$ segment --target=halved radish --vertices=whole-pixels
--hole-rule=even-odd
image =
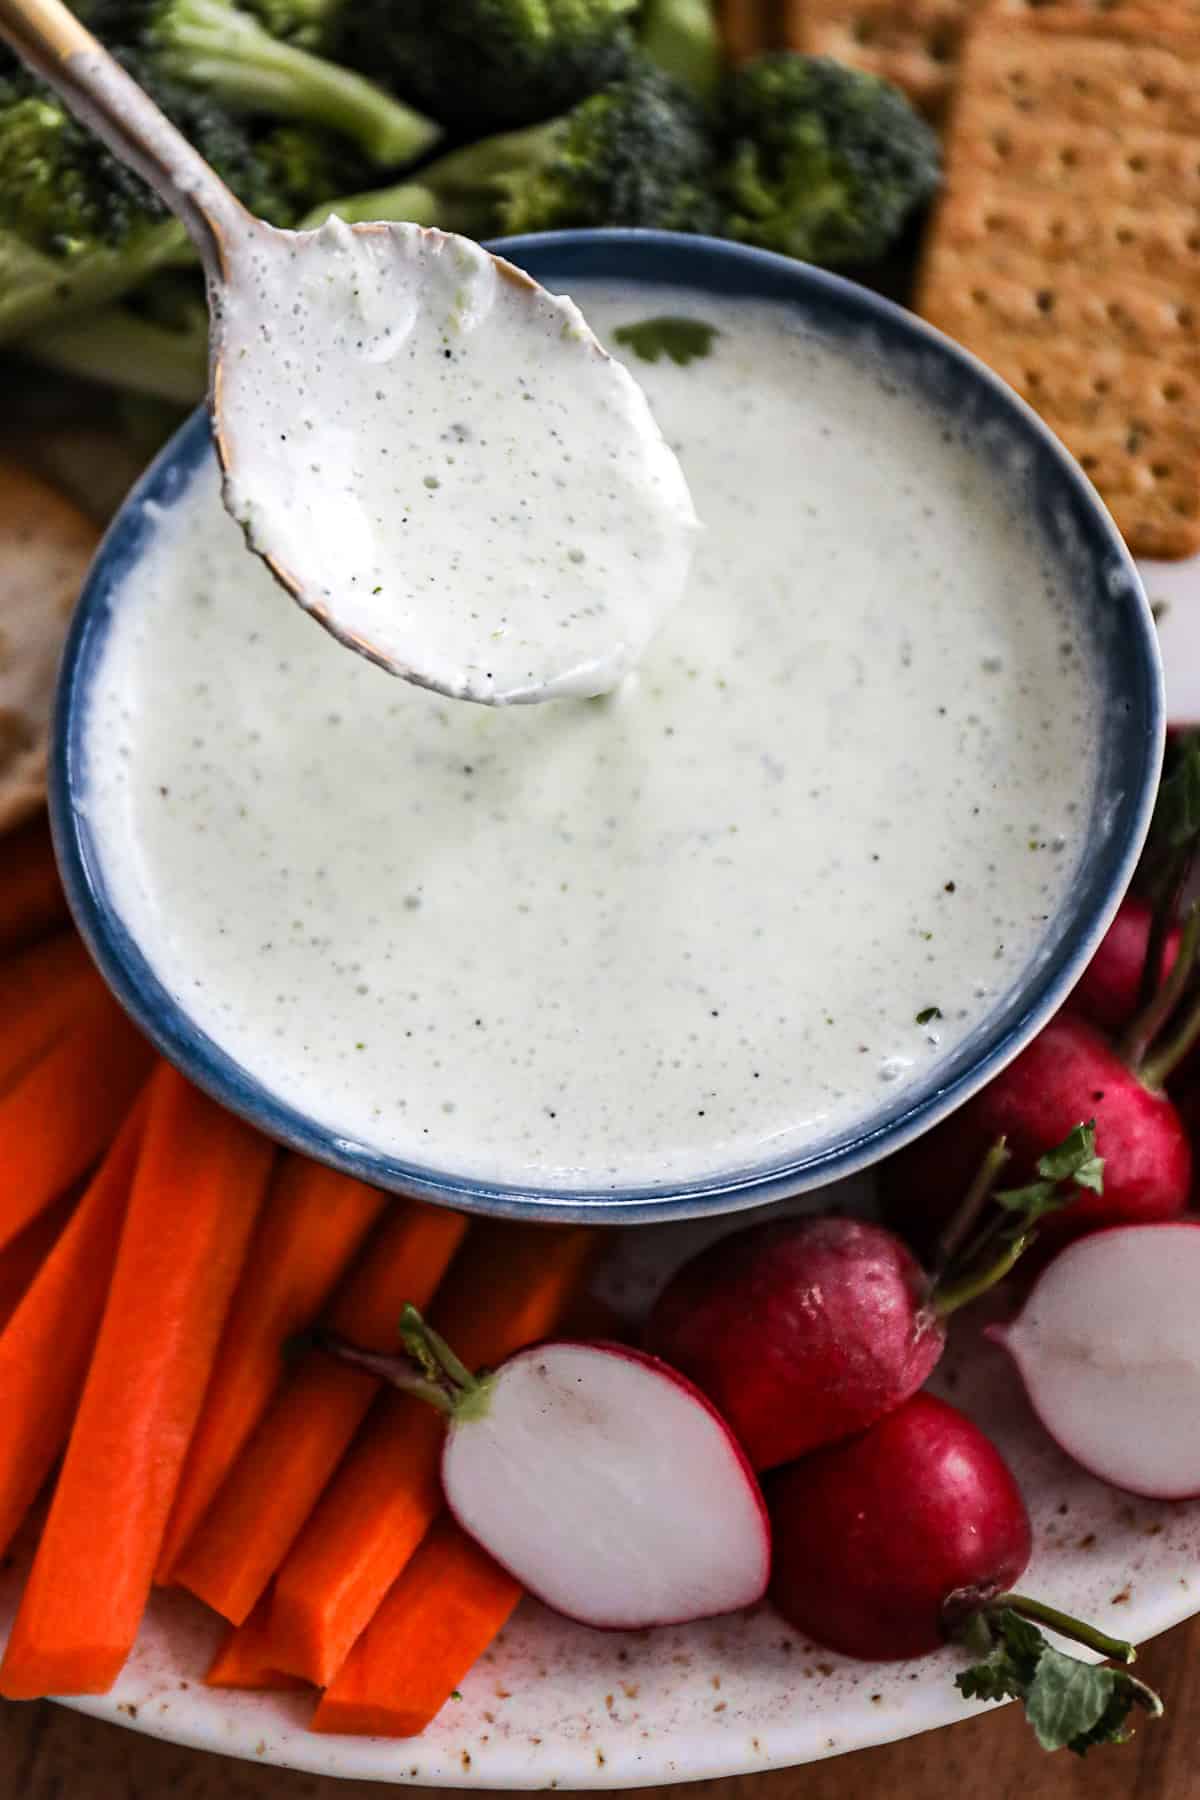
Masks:
[[[464,1529],[533,1594],[560,1613],[597,1628],[628,1629],[686,1622],[744,1608],[764,1596],[770,1574],[770,1529],[764,1501],[749,1463],[725,1422],[692,1383],[653,1356],[616,1344],[559,1341],[520,1351],[487,1375],[473,1376],[410,1307],[401,1329],[412,1360],[372,1357],[335,1342],[330,1348],[439,1406],[450,1417],[441,1465],[446,1502]]]
[[[1200,1221],[1182,1220],[1110,1228],[1067,1246],[1041,1274],[1014,1322],[989,1328],[988,1335],[1012,1353],[1038,1417],[1067,1454],[1098,1477],[1129,1492],[1166,1500],[1200,1495]]]

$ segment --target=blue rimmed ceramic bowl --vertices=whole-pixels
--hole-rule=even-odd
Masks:
[[[784,302],[825,335],[849,339],[888,363],[1011,480],[1015,469],[1049,552],[1067,572],[1082,626],[1094,640],[1102,731],[1085,855],[1072,890],[1024,975],[952,1057],[890,1102],[881,1099],[855,1124],[794,1160],[769,1162],[689,1184],[612,1190],[494,1186],[430,1166],[413,1165],[347,1139],[280,1100],[209,1038],[158,979],[110,898],[87,813],[86,719],[90,687],[104,650],[110,619],[164,508],[170,506],[211,450],[207,417],[201,409],[182,427],[135,489],[107,534],[87,582],[66,649],[59,690],[51,790],[52,823],[67,892],[78,924],[114,993],[167,1057],[213,1096],[283,1143],[374,1184],[474,1211],[509,1216],[627,1224],[736,1210],[811,1189],[862,1168],[924,1131],[997,1072],[1058,1008],[1085,966],[1128,885],[1149,818],[1163,747],[1162,679],[1153,622],[1133,563],[1091,485],[1037,417],[983,366],[916,318],[860,287],[793,261],[720,241],[647,232],[584,231],[511,239],[496,247],[544,284],[561,292],[588,278],[707,291],[720,296]]]

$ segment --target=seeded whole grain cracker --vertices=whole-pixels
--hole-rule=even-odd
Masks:
[[[943,112],[952,92],[960,41],[965,25],[981,0],[784,0],[784,40],[787,47],[809,54],[827,56],[887,80],[901,88],[921,111],[936,120]]]
[[[1118,5],[1103,13],[1053,4],[1017,15],[1014,0],[996,0],[967,37],[947,145],[945,187],[923,260],[916,304],[925,317],[982,357],[1032,403],[1085,467],[1136,553],[1179,558],[1200,550],[1200,9],[1194,22]]]
[[[0,832],[15,825],[43,805],[53,684],[66,627],[99,535],[95,526],[58,492],[14,464],[0,462]]]

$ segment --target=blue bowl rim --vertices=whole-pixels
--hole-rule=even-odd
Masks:
[[[591,229],[541,233],[500,240],[488,246],[518,265],[532,259],[538,279],[552,287],[569,285],[571,261],[590,252],[631,252],[658,272],[611,272],[611,278],[645,285],[705,288],[714,259],[757,279],[738,294],[760,294],[844,309],[958,365],[1048,455],[1094,542],[1114,561],[1134,609],[1141,660],[1133,675],[1142,724],[1140,765],[1129,787],[1124,831],[1112,835],[1103,890],[1087,914],[1074,919],[1059,961],[1032,981],[1020,1013],[963,1069],[884,1119],[787,1162],[686,1183],[613,1189],[558,1189],[494,1184],[415,1165],[344,1138],[274,1096],[195,1025],[155,975],[107,898],[97,850],[75,795],[83,790],[82,725],[87,682],[106,628],[107,597],[136,555],[147,503],[169,498],[179,469],[190,474],[211,441],[203,405],[180,426],[127,497],[96,553],[68,637],[61,664],[53,728],[49,796],[54,843],[70,909],[95,962],[118,1000],[163,1055],[212,1097],[285,1146],[383,1189],[476,1213],[512,1219],[611,1224],[651,1223],[736,1212],[809,1191],[860,1171],[917,1137],[965,1101],[1013,1059],[1060,1006],[1081,975],[1126,892],[1149,824],[1165,736],[1163,680],[1154,624],[1135,563],[1087,477],[1032,409],[978,359],[914,314],[843,277],[776,254],[723,240],[646,230]]]

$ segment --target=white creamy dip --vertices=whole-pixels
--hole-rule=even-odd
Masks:
[[[228,274],[218,317],[221,374],[215,408],[228,463],[226,501],[253,546],[337,635],[409,678],[454,696],[499,704],[608,692],[634,666],[661,620],[681,599],[698,529],[685,478],[634,378],[601,348],[572,300],[553,296],[469,240],[407,225],[348,226],[333,218],[315,233],[279,232],[250,219],[222,239]]]
[[[446,1173],[554,1188],[685,1182],[797,1155],[896,1095],[954,1050],[1034,954],[1075,873],[1093,789],[1092,677],[1063,581],[993,471],[872,363],[808,335],[781,309],[665,291],[587,288],[575,296],[602,337],[649,314],[693,315],[719,329],[707,359],[635,365],[705,521],[687,593],[627,682],[609,698],[505,711],[458,705],[401,683],[341,649],[280,597],[222,509],[211,463],[168,510],[119,595],[87,719],[87,812],[113,900],[162,980],[203,1029],[275,1094],[347,1138]],[[470,539],[474,515],[465,503],[446,527],[448,545]]]

